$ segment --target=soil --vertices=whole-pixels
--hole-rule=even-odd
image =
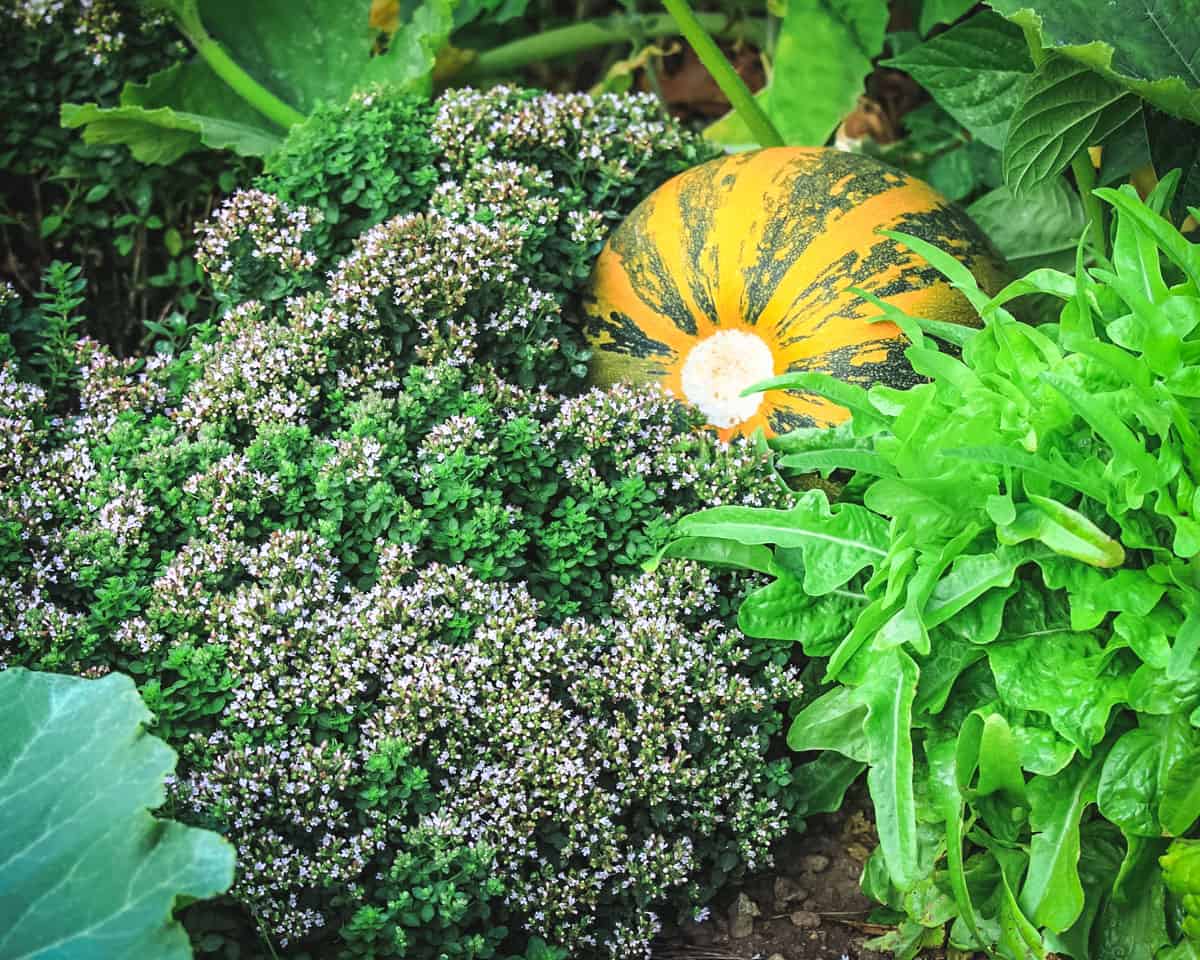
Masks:
[[[724,891],[714,903],[709,918],[657,940],[653,946],[652,960],[884,960],[891,957],[868,949],[863,944],[889,930],[867,920],[875,905],[858,888],[864,863],[877,841],[868,801],[849,795],[842,810],[835,814],[810,818],[805,833],[787,839],[776,853],[775,869]],[[933,960],[942,956],[940,951],[929,951],[921,956]]]

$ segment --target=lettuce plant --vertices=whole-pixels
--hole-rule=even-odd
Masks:
[[[675,553],[716,556],[775,576],[741,605],[738,623],[751,636],[791,638],[824,662],[826,691],[794,718],[788,741],[796,751],[832,751],[867,771],[881,843],[864,871],[864,888],[905,922],[886,945],[909,957],[948,923],[950,944],[1009,956],[1164,956],[1179,934],[1173,900],[1156,865],[1173,837],[1193,836],[1200,813],[1200,583],[1195,576],[1200,549],[1200,408],[1200,253],[1162,215],[1177,177],[1171,176],[1144,204],[1130,188],[1097,192],[1116,212],[1111,261],[1070,275],[1038,270],[989,299],[945,253],[918,240],[899,236],[952,279],[981,311],[983,329],[952,328],[882,308],[910,337],[909,359],[928,382],[908,390],[851,387],[812,373],[790,379],[849,407],[852,420],[834,431],[799,431],[776,441],[784,470],[830,472],[844,484],[836,504],[819,488],[800,495],[788,511],[723,507],[681,521]],[[1014,319],[1004,305],[1030,292],[1050,295],[1062,304],[1059,322],[1033,327]]]

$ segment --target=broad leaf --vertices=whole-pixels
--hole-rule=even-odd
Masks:
[[[919,672],[913,660],[898,647],[881,656],[860,690],[868,711],[863,727],[870,750],[868,782],[873,802],[880,843],[892,882],[902,890],[910,888],[919,877],[917,827],[913,777],[912,712]]]
[[[845,686],[837,686],[804,708],[794,719],[788,734],[788,745],[794,751],[829,750],[834,751],[854,761],[865,762],[869,759],[870,748],[864,730],[868,707],[859,691]]]
[[[784,139],[790,145],[820,146],[827,141],[841,121],[855,108],[873,59],[882,51],[887,19],[887,6],[872,0],[790,0],[777,40],[775,55],[775,67],[766,99],[767,112]]]
[[[1200,124],[1200,23],[1193,0],[1111,0],[1102,4],[1089,0],[988,0],[989,6],[1020,25],[1035,30],[1044,45],[1106,75],[1163,110]]]
[[[1020,30],[996,14],[982,13],[897,57],[884,61],[884,65],[906,72],[922,85],[941,107],[978,139],[998,150],[1003,146],[1010,120],[1018,105],[1024,85],[1033,71],[1025,40]]]
[[[1062,178],[1054,178],[1041,185],[1014,194],[1008,186],[1002,186],[982,196],[968,207],[967,212],[1005,257],[1015,272],[1020,273],[1039,267],[1051,267],[1067,271],[1073,266],[1076,247],[1087,223],[1080,195]]]
[[[128,83],[122,90],[119,107],[102,108],[94,104],[64,104],[61,109],[61,124],[69,128],[84,127],[84,141],[93,144],[126,143],[136,159],[144,163],[171,164],[183,155],[199,148],[227,149],[243,156],[268,156],[283,140],[283,130],[268,121],[239,97],[201,60],[175,65],[152,76],[145,84]]]
[[[1003,153],[1003,170],[1005,181],[1013,190],[1019,192],[1045,182],[1062,172],[1082,149],[1098,143],[1140,111],[1140,102],[1116,84],[1080,64],[1065,58],[1055,57],[1046,62],[1029,83],[1010,125]]]
[[[195,9],[205,28],[224,53],[271,94],[305,115],[319,104],[344,102],[353,90],[375,83],[387,83],[396,89],[429,93],[436,51],[444,45],[453,24],[450,0],[424,0],[412,8],[410,19],[401,24],[384,56],[372,56],[373,33],[368,27],[369,1],[357,0],[348,6],[316,0],[258,0],[251,15],[239,0],[202,0],[181,6]],[[277,146],[284,133],[247,103],[200,58],[155,75],[147,85],[127,84],[117,108],[103,109],[91,104],[63,106],[62,123],[71,127],[84,126],[86,142],[125,143],[145,162],[167,163],[200,146],[232,150],[242,155],[265,156]],[[174,13],[179,3],[167,3]]]
[[[206,898],[227,890],[233,879],[233,848],[217,834],[154,818],[149,811],[165,801],[164,779],[174,771],[175,753],[162,741],[144,732],[150,715],[129,679],[116,673],[96,681],[13,669],[0,673],[0,700],[6,711],[0,730],[0,917],[0,955],[6,958],[59,957],[136,957],[140,960],[191,958],[188,937],[171,915],[178,897]]]

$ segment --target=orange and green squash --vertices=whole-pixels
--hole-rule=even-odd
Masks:
[[[769,436],[800,427],[832,425],[847,418],[847,411],[820,396],[784,389],[739,399],[740,391],[754,382],[789,372],[818,371],[865,386],[880,382],[902,388],[918,381],[902,352],[909,343],[893,323],[870,321],[881,311],[849,289],[859,287],[918,317],[969,324],[978,323],[976,311],[924,259],[876,231],[882,227],[915,235],[959,257],[991,293],[1004,282],[1004,263],[972,221],[928,185],[871,158],[830,149],[772,148],[713,160],[678,175],[647,197],[613,233],[596,261],[585,302],[586,330],[593,352],[593,381],[602,385],[614,382],[659,383],[670,393],[697,406],[723,439],[761,429]]]

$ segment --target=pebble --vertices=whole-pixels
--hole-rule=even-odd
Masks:
[[[760,916],[761,912],[757,904],[745,893],[740,893],[729,911],[729,936],[734,939],[743,939],[750,936],[753,932],[753,918]]]
[[[779,876],[775,878],[773,891],[775,912],[779,913],[786,912],[791,902],[807,900],[809,893],[798,885],[792,878],[785,876]]]
[[[812,929],[820,926],[820,918],[816,913],[809,911],[802,910],[793,912],[790,916],[790,920],[793,925],[802,929]]]
[[[826,870],[829,866],[830,860],[827,856],[819,854],[810,854],[802,857],[800,864],[803,871],[807,873],[820,873]]]

